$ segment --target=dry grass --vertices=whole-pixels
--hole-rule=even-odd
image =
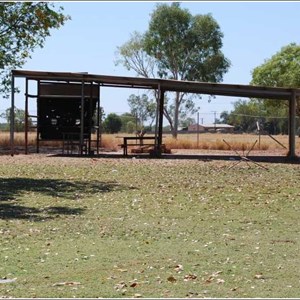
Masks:
[[[251,148],[256,141],[257,141],[254,148],[256,150],[274,150],[283,148],[280,143],[288,148],[288,135],[280,135],[274,136],[278,143],[268,136],[266,135],[260,136],[253,134],[232,134],[210,133],[204,133],[199,135],[199,140],[196,134],[179,134],[178,138],[174,139],[170,134],[164,134],[163,141],[167,148],[172,149],[193,149],[216,150],[230,150],[228,143],[234,150],[246,150]],[[103,134],[101,140],[101,147],[115,151],[120,149],[120,144],[122,144],[122,136],[128,136],[128,134]],[[10,146],[10,134],[7,132],[0,132],[0,147],[7,148]],[[24,146],[24,133],[15,133],[15,146]],[[42,144],[44,146],[61,147],[62,141],[43,141]],[[36,142],[36,133],[29,133],[28,138],[28,146],[35,146]],[[296,147],[300,148],[300,142],[296,139]]]
[[[177,140],[168,135],[165,139],[164,142],[169,148],[174,149],[197,149],[220,150],[228,150],[231,148],[226,144],[228,144],[234,149],[239,150],[243,150],[250,149],[256,141],[254,149],[269,150],[278,149],[282,149],[282,146],[268,136],[261,136],[259,140],[259,135],[249,134],[230,134],[207,133],[199,135],[199,141],[197,141],[197,134],[182,135],[181,134]],[[274,137],[282,144],[288,147],[288,136],[280,135]]]

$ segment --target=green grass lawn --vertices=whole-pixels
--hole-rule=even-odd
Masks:
[[[300,231],[299,211],[300,207],[300,178],[299,165],[279,164],[263,164],[268,170],[243,162],[232,168],[233,161],[163,160],[68,158],[48,157],[36,155],[25,159],[21,155],[0,160],[0,297],[62,297],[66,298],[99,297],[154,297],[158,298],[211,297],[258,297],[262,298],[299,297],[300,269],[299,235]],[[12,278],[14,282],[5,282]]]

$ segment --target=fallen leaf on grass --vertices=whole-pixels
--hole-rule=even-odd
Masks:
[[[140,294],[134,294],[134,298],[141,298],[143,296]]]
[[[174,283],[177,281],[175,277],[173,276],[169,276],[167,279],[169,282]]]
[[[134,282],[130,284],[130,287],[134,288],[135,287],[139,284],[136,282]]]
[[[256,279],[265,279],[265,277],[261,274],[257,274],[253,277]]]
[[[205,283],[211,283],[212,282],[214,278],[211,276],[205,280]]]
[[[197,279],[197,276],[193,274],[189,274],[184,276],[184,281],[188,281]]]
[[[0,284],[5,283],[10,283],[15,282],[17,278],[10,279],[6,278],[2,278],[4,279],[0,279]]]
[[[177,273],[183,271],[183,266],[181,264],[179,264],[176,266],[175,267],[174,269]]]
[[[138,284],[137,279],[133,279],[133,280],[129,282],[129,286],[133,288],[137,286]]]
[[[225,280],[218,278],[216,282],[218,283],[216,284],[222,284],[226,281]]]
[[[121,290],[125,288],[126,286],[127,288],[127,284],[125,282],[121,282],[117,284],[116,284],[114,288],[117,290]]]
[[[52,285],[54,286],[74,286],[82,284],[79,282],[59,282],[54,284]]]
[[[218,275],[222,273],[222,271],[218,271],[216,272],[215,272],[208,277],[205,281],[205,283],[211,283],[217,276],[218,278]]]
[[[118,269],[116,270],[123,273],[129,271],[126,269]]]
[[[186,297],[191,298],[199,295],[197,292],[189,291],[187,295],[186,293]]]

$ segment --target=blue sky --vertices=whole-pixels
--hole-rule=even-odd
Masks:
[[[24,65],[23,69],[32,70],[78,72],[87,72],[94,74],[124,76],[135,76],[133,72],[127,71],[124,67],[115,65],[117,47],[126,42],[134,31],[145,32],[148,27],[151,12],[155,9],[158,2],[151,1],[139,2],[86,2],[58,2],[65,9],[65,13],[70,15],[72,20],[67,22],[61,29],[52,31],[52,36],[47,39],[44,48],[36,50],[29,61]],[[193,15],[211,13],[220,26],[224,34],[223,43],[223,51],[226,57],[230,59],[232,65],[229,71],[224,77],[223,83],[240,84],[248,84],[251,80],[251,70],[279,51],[282,47],[292,42],[300,44],[300,2],[181,2],[181,8],[187,8]],[[106,113],[114,112],[121,113],[129,111],[127,103],[128,96],[132,93],[142,93],[142,91],[123,89],[101,88],[101,103]],[[213,110],[219,113],[225,110],[229,111],[233,108],[231,103],[239,99],[230,97],[218,97],[210,102],[205,97],[197,103],[200,107],[200,117],[204,119],[204,124],[213,121]],[[16,105],[23,109],[24,102],[22,94],[17,96]],[[0,113],[10,105],[10,101],[2,100],[0,106]],[[29,109],[35,110],[34,103]]]

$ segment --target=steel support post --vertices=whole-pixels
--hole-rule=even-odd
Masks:
[[[159,110],[158,111],[158,132],[157,149],[157,156],[159,156],[161,155],[162,143],[163,125],[163,118],[164,100],[164,95],[165,91],[160,89],[159,90],[159,101],[158,106]]]
[[[295,145],[296,125],[296,95],[295,91],[293,91],[289,100],[289,151],[288,155],[290,159],[295,159],[296,157]]]
[[[10,118],[10,140],[11,156],[15,155],[14,154],[14,133],[15,127],[14,129],[15,117],[14,109],[15,103],[15,93],[14,88],[15,90],[15,78],[13,74],[12,73],[11,82],[11,101]]]
[[[82,81],[81,92],[81,113],[80,130],[80,155],[83,155],[84,137],[84,94],[85,96],[84,89],[84,81]]]
[[[99,83],[97,87],[98,88],[99,94],[99,98],[97,100],[97,118],[96,122],[97,122],[96,126],[97,130],[97,156],[99,153],[99,134],[101,134],[100,122],[102,122],[102,116],[100,119],[101,113],[100,109],[101,109],[100,105],[101,97],[101,91]]]
[[[36,140],[36,152],[39,153],[40,138],[40,134],[39,117],[39,104],[40,100],[39,102],[40,92],[40,87],[41,81],[39,80],[37,80],[37,103],[36,101],[37,105],[37,123]]]
[[[25,154],[28,154],[28,78],[26,78],[25,87]]]

